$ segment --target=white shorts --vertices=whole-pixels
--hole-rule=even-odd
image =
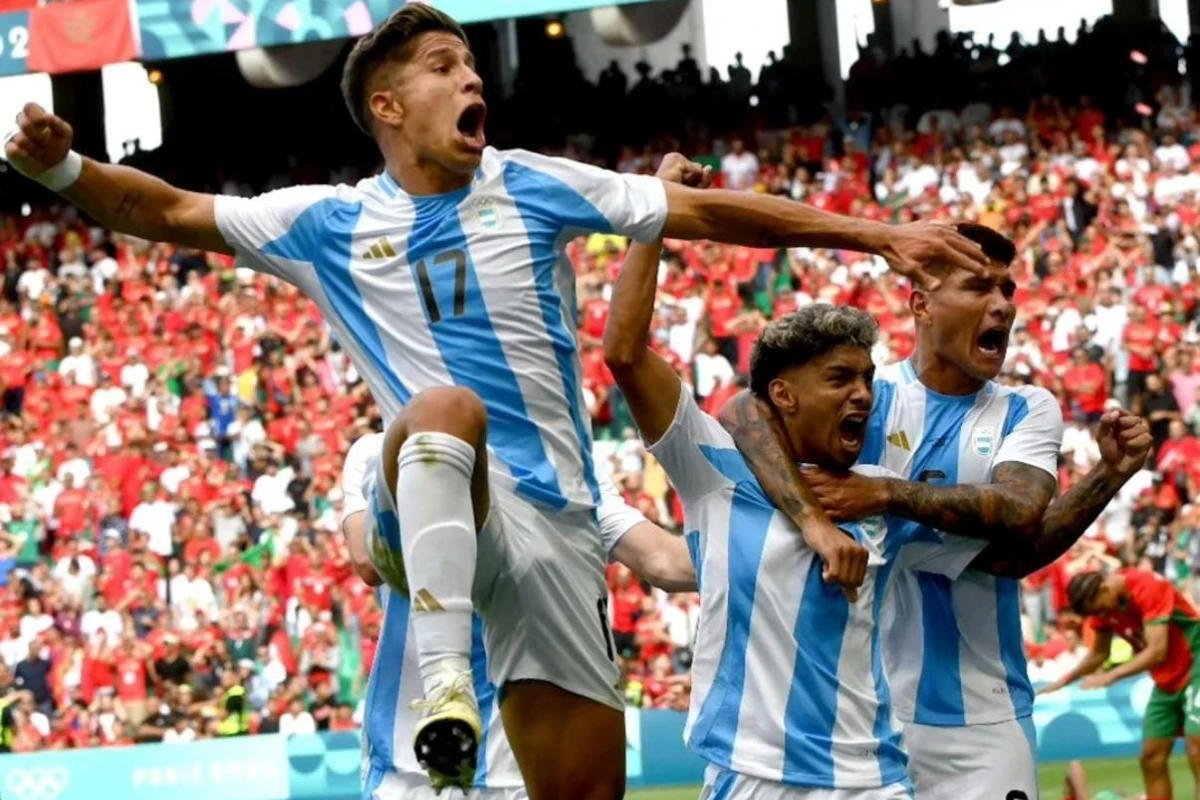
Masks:
[[[541,680],[623,712],[626,703],[618,687],[619,673],[608,618],[604,550],[596,511],[553,512],[535,507],[493,480],[490,487],[491,510],[479,537],[472,601],[483,622],[489,678],[498,688],[517,680]],[[406,587],[394,500],[383,476],[382,458],[374,457],[374,465],[368,464],[364,488],[368,506],[367,546],[382,577],[395,587]]]
[[[738,774],[711,765],[706,769],[704,785],[698,800],[913,800],[912,788],[905,783],[892,784],[884,787],[851,789],[832,789],[799,787]]]
[[[1037,800],[1039,793],[1036,759],[1036,737],[1031,718],[1026,718],[998,723],[957,727],[938,727],[911,723],[904,726],[904,742],[910,756],[910,772],[915,786],[917,800]]]
[[[444,789],[441,794],[437,794],[430,785],[426,776],[404,775],[393,772],[382,774],[373,771],[368,780],[368,789],[364,796],[364,800],[528,800],[525,788],[475,788],[465,793],[456,788]]]

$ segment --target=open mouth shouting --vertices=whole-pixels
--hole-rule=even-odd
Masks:
[[[984,330],[977,338],[975,349],[977,355],[986,360],[1003,360],[1007,349],[1009,334],[1007,327],[996,326]]]
[[[486,138],[484,132],[484,127],[487,111],[486,103],[480,100],[472,103],[466,107],[460,115],[457,122],[457,130],[466,147],[477,152],[482,152],[486,144]]]
[[[853,411],[842,417],[838,424],[839,439],[842,447],[849,451],[856,453],[860,450],[864,441],[868,415],[867,411]]]

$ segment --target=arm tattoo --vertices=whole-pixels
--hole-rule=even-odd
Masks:
[[[799,528],[815,514],[823,514],[820,505],[804,480],[792,454],[787,439],[774,412],[766,407],[748,390],[743,390],[726,403],[718,415],[719,420],[731,436],[768,498]]]
[[[115,216],[127,219],[132,216],[133,212],[141,200],[141,192],[137,190],[131,190],[124,193],[118,205],[115,210]]]
[[[992,544],[976,560],[974,567],[993,574],[1020,578],[1051,564],[1068,551],[1113,499],[1127,480],[1100,465],[1085,476],[1070,489],[1051,503],[1043,517],[1040,535],[1024,542],[1010,542],[1003,545]]]
[[[945,532],[990,541],[1033,540],[1041,529],[1042,514],[1053,497],[1056,484],[1054,476],[1038,468],[1015,462],[1005,462],[995,468],[992,483],[938,486],[908,481],[893,481],[889,512]]]

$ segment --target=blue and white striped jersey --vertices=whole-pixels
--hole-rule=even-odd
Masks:
[[[1033,695],[1027,672],[1020,622],[1018,582],[968,570],[953,584],[939,576],[905,570],[896,575],[885,609],[885,658],[897,716],[905,722],[944,726],[987,724],[1021,718],[1031,714]],[[917,378],[910,361],[887,366],[876,375],[874,402],[860,463],[879,465],[910,480],[946,485],[989,482],[994,466],[1008,461],[1029,464],[1057,476],[1057,458],[1063,434],[1062,409],[1047,390],[1031,387],[1012,388],[990,382],[976,394],[946,397],[927,388]]]
[[[434,196],[408,196],[387,173],[352,186],[297,186],[251,198],[217,197],[216,224],[242,264],[292,282],[317,303],[370,388],[385,421],[390,421],[415,393],[432,387],[456,385],[473,389],[487,406],[493,478],[542,508],[580,510],[595,507],[600,499],[583,396],[576,336],[575,274],[561,252],[566,241],[583,232],[613,232],[650,242],[662,231],[667,212],[665,188],[658,178],[618,174],[568,160],[488,148],[471,184],[460,191]]]
[[[724,428],[700,410],[685,389],[670,429],[649,450],[659,459],[681,497],[701,595],[701,614],[692,667],[693,695],[684,737],[690,749],[717,767],[753,777],[804,787],[849,789],[874,788],[907,781],[907,759],[891,709],[877,624],[888,581],[899,559],[912,555],[921,561],[912,568],[937,571],[951,579],[958,575],[982,549],[982,543],[955,537],[923,543],[922,549],[906,547],[919,526],[876,518],[842,528],[870,550],[868,575],[856,604],[849,604],[840,589],[823,581],[821,564],[792,523],[769,502]],[[882,469],[865,467],[866,474],[887,474]]]
[[[417,717],[411,706],[423,693],[408,597],[383,585],[376,590],[385,615],[369,680],[364,712],[364,774],[380,777],[390,771],[421,781],[428,778],[415,759],[413,748],[413,733]],[[475,617],[471,658],[475,689],[484,726],[474,785],[479,788],[517,788],[525,786],[503,730],[495,687],[488,679],[482,621]],[[342,477],[345,516],[364,511],[371,516],[366,523],[398,538],[399,527],[390,495],[377,491],[383,434],[370,434],[355,441],[344,461]],[[601,478],[601,502],[598,513],[604,549],[609,553],[629,530],[647,520],[641,513],[627,505],[608,477]]]

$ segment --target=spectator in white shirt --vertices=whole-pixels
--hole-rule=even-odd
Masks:
[[[59,362],[58,369],[59,374],[69,381],[73,380],[75,385],[93,387],[97,382],[97,367],[94,358],[84,350],[84,341],[78,337],[72,337],[68,342],[69,353]]]
[[[744,142],[739,138],[734,138],[731,143],[731,151],[724,156],[721,162],[721,169],[725,188],[739,190],[746,190],[753,189],[757,181],[760,167],[756,156],[745,149]]]
[[[731,382],[735,379],[735,373],[728,360],[718,352],[717,343],[709,338],[704,343],[694,359],[695,379],[695,390],[698,397],[706,398],[720,385],[724,385]]]
[[[173,727],[166,730],[163,735],[162,744],[184,744],[192,742],[196,739],[196,733],[189,719],[185,716],[180,716],[175,719]]]
[[[103,248],[95,248],[91,254],[91,272],[96,293],[101,295],[105,290],[105,284],[116,279],[119,273],[119,264]]]
[[[280,469],[273,459],[267,462],[266,471],[256,479],[251,495],[252,501],[266,514],[282,514],[293,509],[295,504],[286,490],[294,478],[294,472],[290,467]]]
[[[149,549],[162,557],[168,557],[173,550],[172,531],[176,515],[176,505],[159,496],[159,485],[152,481],[144,486],[141,493],[141,501],[132,511],[129,524],[131,530],[145,532],[149,538]]]
[[[106,372],[100,372],[99,377],[99,386],[92,394],[89,405],[94,419],[101,424],[106,424],[111,421],[111,414],[126,402],[128,396],[124,389],[113,385],[111,378]]]
[[[140,349],[130,347],[127,351],[127,363],[122,367],[120,376],[122,386],[128,389],[129,393],[135,397],[145,397],[146,387],[150,377],[149,369],[142,359]]]
[[[20,274],[17,280],[17,291],[31,301],[37,301],[47,289],[51,278],[51,272],[36,259],[29,259],[26,263],[26,270]]]
[[[293,699],[289,704],[287,712],[280,716],[279,723],[279,733],[285,736],[314,734],[316,730],[315,721],[310,713],[304,709],[301,700]]]
[[[96,593],[96,607],[84,613],[81,618],[80,625],[81,632],[87,640],[94,641],[102,637],[111,642],[119,642],[123,629],[123,623],[120,613],[110,607],[106,596],[102,593]]]
[[[75,487],[85,487],[92,473],[89,462],[80,455],[78,448],[74,443],[67,443],[65,450],[66,459],[60,465],[56,475],[59,481],[64,481],[67,475],[73,476]]]

